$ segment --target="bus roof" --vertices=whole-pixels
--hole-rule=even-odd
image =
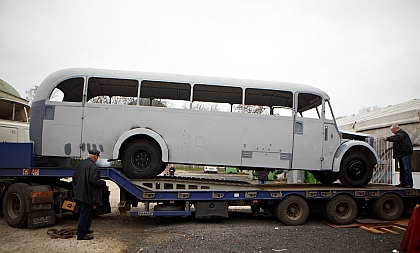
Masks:
[[[199,76],[159,73],[132,71],[100,69],[86,68],[70,68],[56,71],[46,77],[39,87],[34,98],[34,101],[44,100],[50,96],[56,85],[65,80],[76,77],[94,77],[128,79],[135,79],[140,81],[145,80],[164,81],[181,83],[200,84],[217,85],[250,88],[281,90],[296,92],[304,92],[316,94],[321,96],[325,99],[329,99],[329,97],[324,91],[312,86],[301,84],[282,82],[226,78],[218,77]]]

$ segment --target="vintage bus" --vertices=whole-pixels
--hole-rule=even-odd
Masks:
[[[0,142],[29,142],[29,123],[30,107],[28,101],[20,97],[19,93],[15,90],[12,86],[0,79]]]
[[[241,169],[264,170],[284,169],[289,170],[310,170],[321,183],[331,183],[339,179],[344,185],[352,187],[363,186],[370,181],[374,167],[378,160],[376,153],[363,137],[352,136],[352,140],[345,139],[337,126],[331,110],[329,96],[321,90],[311,86],[280,82],[233,79],[141,72],[92,69],[64,69],[56,72],[47,77],[39,87],[32,104],[32,116],[30,126],[30,137],[34,144],[34,151],[38,156],[59,157],[86,157],[89,149],[101,150],[101,158],[121,161],[123,169],[131,178],[151,178],[162,172],[168,163],[237,167]]]

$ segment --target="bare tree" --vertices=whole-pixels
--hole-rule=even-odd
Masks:
[[[192,109],[196,110],[211,111],[221,111],[220,106],[220,105],[216,103],[206,102],[194,102],[192,108]],[[184,108],[187,108],[186,104],[185,106],[184,104]]]
[[[359,113],[357,114],[361,114],[363,113],[375,111],[376,110],[381,108],[377,106],[369,106],[371,107],[366,107],[359,109]]]
[[[245,113],[256,114],[264,114],[268,108],[264,107],[265,106],[253,105],[244,105],[244,111]],[[237,112],[238,111],[240,111],[242,107],[240,106],[235,106],[233,110]]]
[[[35,96],[36,92],[39,87],[39,86],[36,85],[34,86],[28,90],[25,90],[26,96],[26,98],[29,102],[31,104]]]
[[[40,86],[36,85],[34,86],[28,90],[25,91],[26,95],[26,100],[28,100],[30,105],[31,105],[37,91],[39,87]],[[62,95],[62,93],[58,88],[54,89],[50,97],[50,99],[54,99],[55,98],[60,97],[60,92]]]

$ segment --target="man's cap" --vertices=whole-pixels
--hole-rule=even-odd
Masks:
[[[99,156],[100,153],[101,152],[95,149],[87,151],[90,153],[88,154],[91,154]]]

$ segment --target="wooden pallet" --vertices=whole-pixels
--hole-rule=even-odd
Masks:
[[[397,225],[385,225],[387,226],[379,225],[371,226],[363,225],[362,225],[358,227],[361,228],[361,229],[374,234],[382,234],[386,233],[394,235],[399,235],[401,231],[402,232],[405,232],[406,230],[406,229]]]

